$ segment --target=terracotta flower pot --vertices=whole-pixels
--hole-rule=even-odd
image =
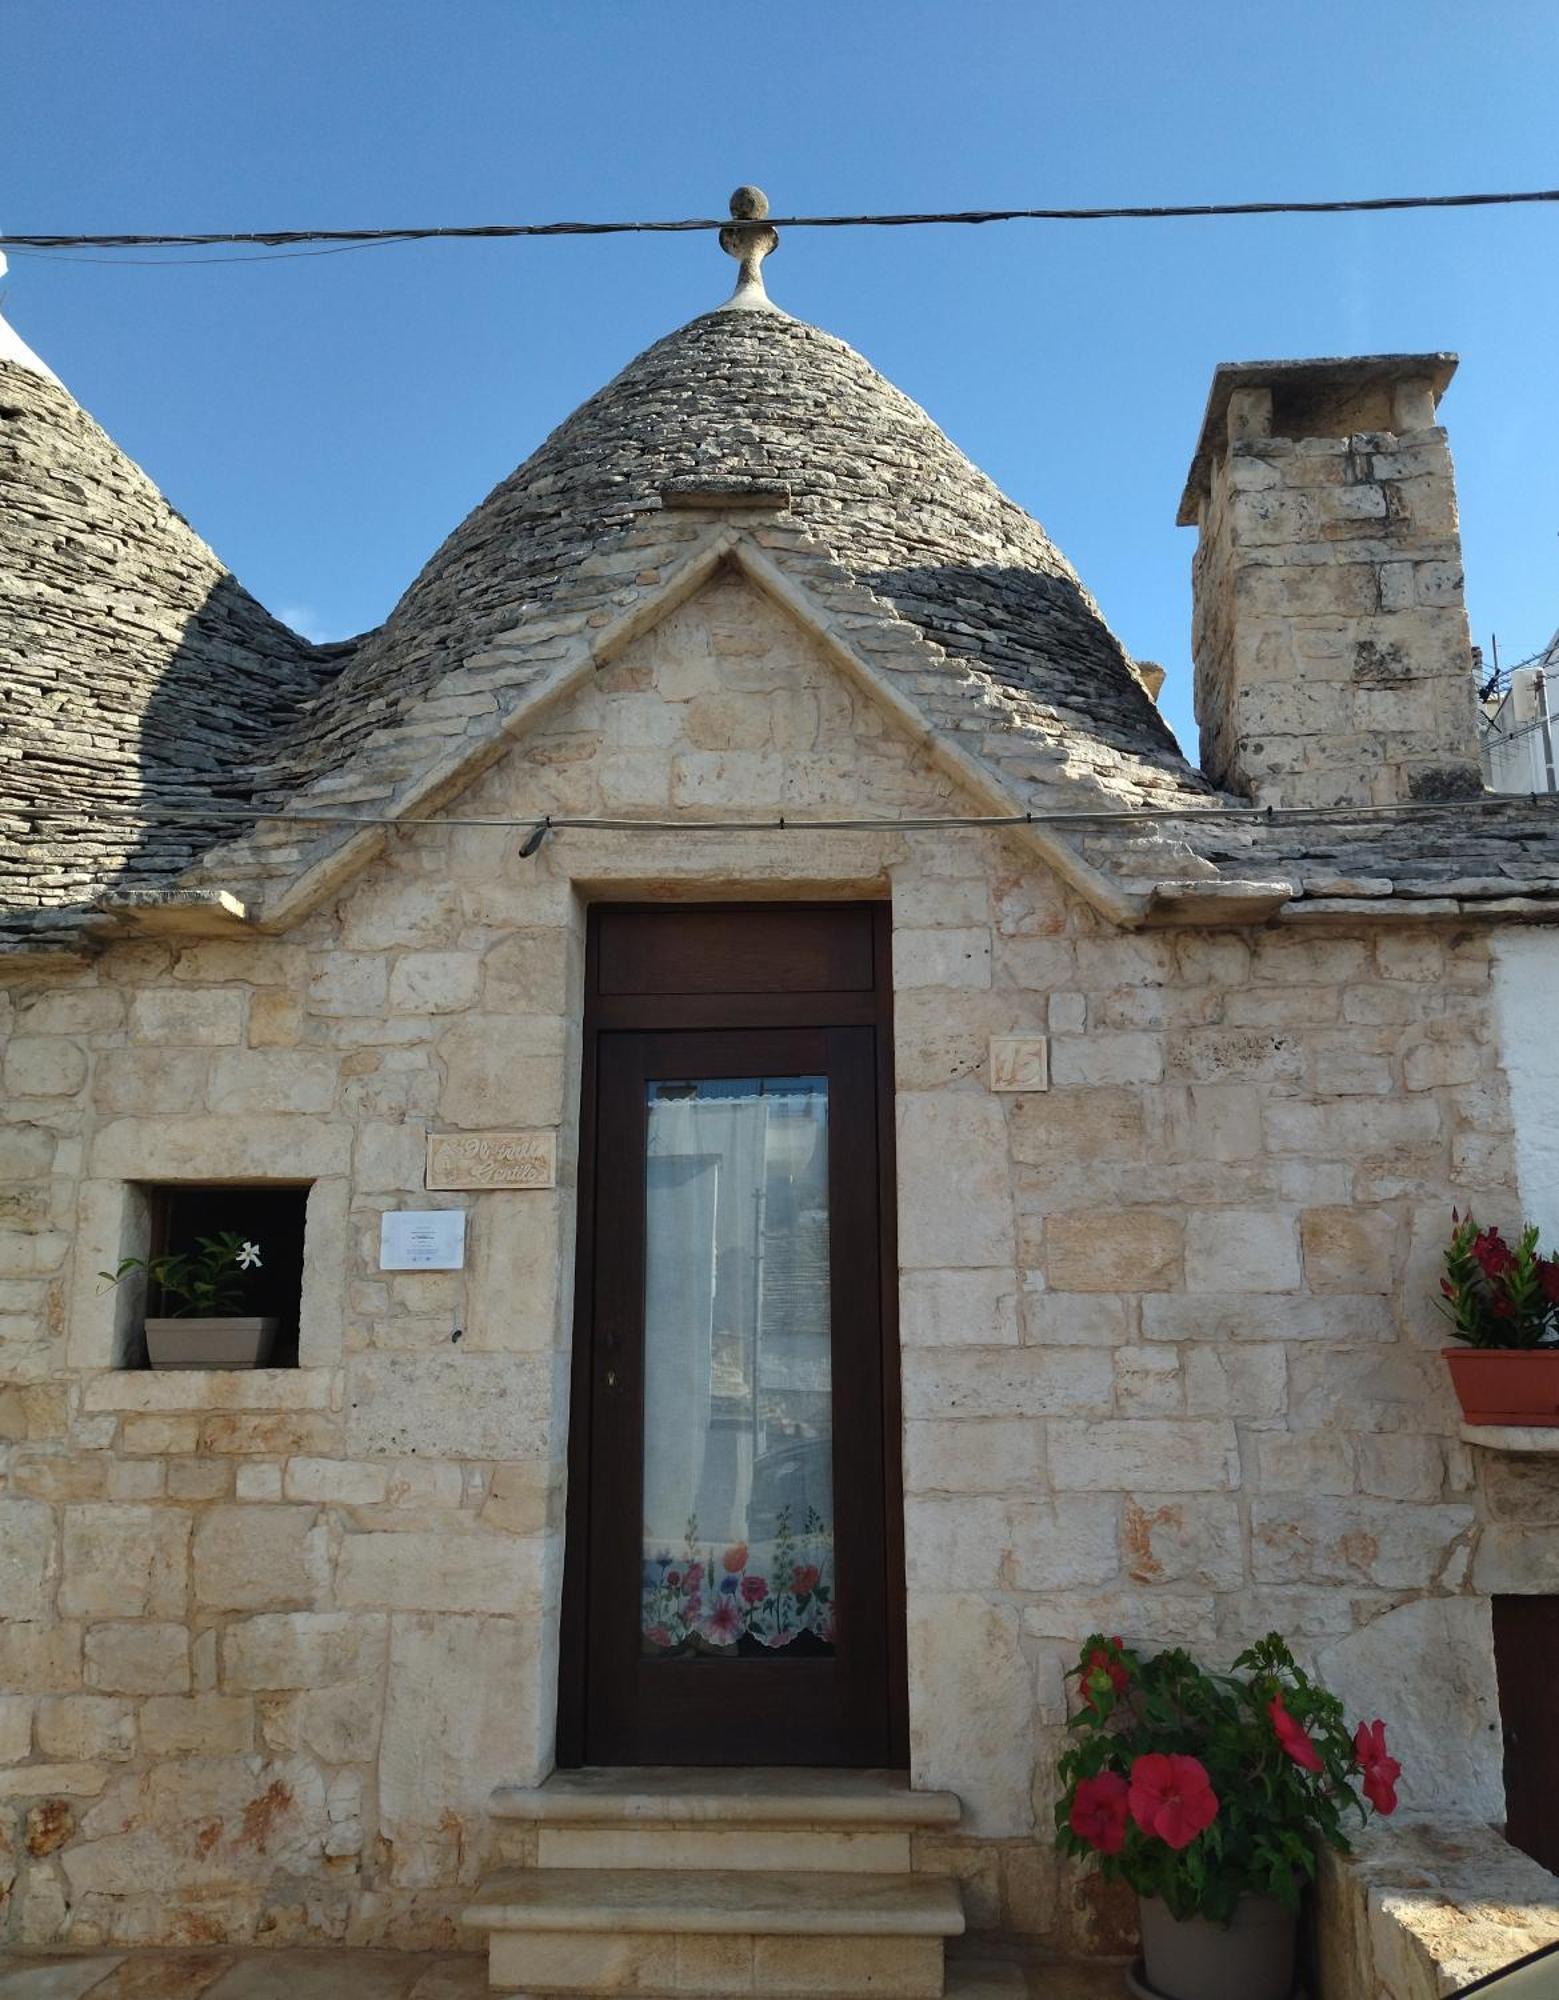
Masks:
[[[1273,1898],[1246,1896],[1237,1905],[1232,1923],[1227,1927],[1201,1919],[1176,1920],[1160,1900],[1141,1898],[1139,1905],[1143,1946],[1142,1973],[1132,1975],[1128,1983],[1146,2000],[1291,2000],[1295,1987],[1297,1917]]]
[[[1466,1420],[1469,1424],[1532,1427],[1559,1427],[1559,1346],[1530,1349],[1484,1349],[1461,1345],[1442,1349]]]
[[[269,1358],[280,1324],[278,1317],[232,1316],[204,1317],[149,1317],[145,1323],[149,1360],[153,1369],[250,1369],[263,1366]]]

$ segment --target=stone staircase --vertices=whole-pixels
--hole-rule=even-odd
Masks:
[[[495,1993],[677,1996],[788,1995],[813,2000],[939,2000],[944,1993],[944,1940],[962,1934],[964,1922],[956,1884],[946,1876],[912,1872],[912,1834],[956,1825],[961,1807],[952,1793],[911,1791],[903,1773],[794,1770],[601,1769],[559,1773],[537,1789],[499,1788],[489,1809],[510,1844],[525,1847],[527,1862],[485,1883],[465,1922],[489,1935],[489,1984]]]

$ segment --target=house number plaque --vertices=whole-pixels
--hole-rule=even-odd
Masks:
[[[1047,1090],[1049,1085],[1048,1043],[1044,1036],[998,1036],[991,1038],[989,1048],[989,1088],[996,1092],[1030,1092]]]
[[[507,1190],[548,1189],[556,1185],[556,1134],[549,1130],[508,1132],[441,1133],[428,1135],[425,1185],[431,1191],[502,1189]]]

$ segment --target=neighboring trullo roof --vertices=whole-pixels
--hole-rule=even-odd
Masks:
[[[62,913],[86,905],[108,888],[168,882],[218,837],[216,825],[189,818],[187,808],[246,801],[252,783],[245,767],[330,670],[333,650],[314,648],[270,617],[21,340],[0,321],[0,910],[11,938],[43,943]]]

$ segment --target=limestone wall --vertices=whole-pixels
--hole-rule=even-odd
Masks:
[[[90,967],[17,987],[7,995],[0,1290],[6,1489],[0,1504],[0,1824],[14,1844],[13,1934],[31,1941],[219,1937],[439,1940],[489,1857],[483,1801],[496,1780],[537,1780],[551,1765],[567,1420],[583,913],[591,896],[891,895],[894,917],[912,1736],[915,1775],[966,1799],[967,1833],[923,1844],[921,1862],[966,1876],[972,1920],[1084,1943],[1108,1939],[1108,1908],[1053,1868],[1046,1831],[1065,1660],[1092,1627],[1223,1657],[1275,1624],[1398,1730],[1409,1803],[1446,1783],[1498,1810],[1485,1591],[1542,1587],[1555,1536],[1521,1492],[1483,1492],[1454,1420],[1430,1293],[1452,1198],[1512,1220],[1509,1109],[1491,1019],[1489,942],[1476,931],[1120,935],[1002,835],[955,833],[661,835],[563,832],[523,862],[511,831],[455,824],[409,830],[331,907],[275,940],[115,946]],[[649,633],[466,793],[452,819],[548,812],[922,814],[959,804],[931,761],[748,585],[721,579]],[[134,1182],[184,1178],[310,1181],[301,1367],[240,1378],[116,1370],[134,1303],[96,1280],[138,1229]],[[563,1169],[556,1193],[423,1194],[427,1130],[555,1126]],[[431,1204],[469,1210],[465,1272],[386,1275],[376,1267],[381,1212]],[[992,1094],[989,1036],[1049,1034],[1049,1092]]]

